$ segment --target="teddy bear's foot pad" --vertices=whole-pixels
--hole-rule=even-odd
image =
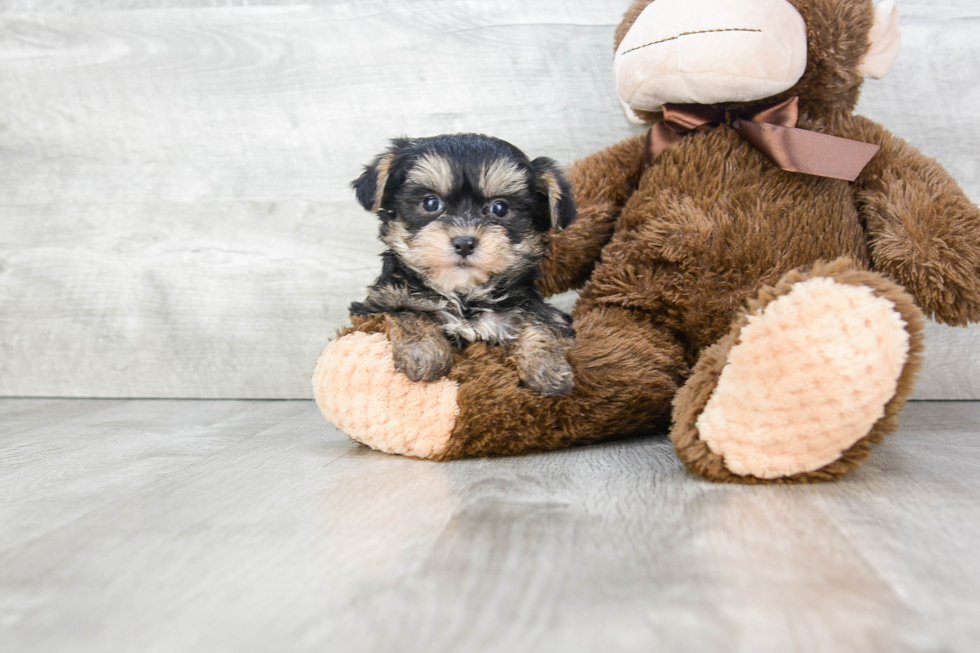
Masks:
[[[355,332],[338,339],[328,345],[319,358],[313,377],[314,396],[323,415],[353,439],[379,451],[428,459],[438,459],[447,449],[459,410],[456,400],[458,385],[447,378],[431,383],[413,382],[394,368],[391,344],[383,334]]]
[[[818,277],[797,283],[791,291],[768,303],[760,313],[750,316],[730,351],[717,385],[696,422],[700,437],[714,453],[723,457],[725,466],[734,473],[768,480],[816,470],[838,459],[844,451],[868,434],[894,395],[911,346],[907,325],[893,303],[864,286],[842,284],[830,278]]]

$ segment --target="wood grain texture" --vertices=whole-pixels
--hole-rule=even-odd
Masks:
[[[876,450],[866,466],[842,483],[807,487],[739,487],[711,485],[686,474],[662,438],[633,439],[533,456],[436,464],[383,455],[355,444],[324,422],[311,402],[50,401],[3,400],[0,414],[34,415],[30,431],[10,429],[0,420],[0,539],[0,642],[17,653],[72,651],[208,651],[482,652],[707,651],[763,652],[974,651],[980,636],[980,555],[974,547],[980,528],[980,403],[911,404],[902,429]]]
[[[612,84],[611,33],[628,0],[600,3],[583,0],[335,0],[315,4],[261,0],[0,0],[0,271],[0,395],[38,396],[286,398],[310,396],[308,381],[316,356],[378,271],[376,225],[355,203],[346,184],[390,136],[475,131],[499,135],[529,152],[568,162],[634,133],[618,107]],[[902,1],[905,49],[891,77],[868,84],[860,110],[944,162],[975,200],[980,198],[980,127],[975,119],[980,90],[980,44],[973,35],[980,8],[973,0]],[[930,361],[920,383],[919,397],[980,397],[980,329],[935,329],[930,334]]]

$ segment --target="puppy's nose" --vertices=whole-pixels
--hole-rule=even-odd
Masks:
[[[451,242],[456,252],[459,256],[466,257],[470,255],[475,249],[477,245],[477,241],[476,238],[469,236],[459,236],[452,239]]]

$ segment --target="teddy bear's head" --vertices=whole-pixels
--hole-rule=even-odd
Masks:
[[[895,0],[885,0],[875,8],[871,0],[636,0],[626,13],[616,32],[615,70],[617,90],[626,112],[637,122],[650,122],[658,118],[664,104],[718,104],[734,107],[777,101],[799,95],[803,104],[829,111],[853,111],[864,77],[880,77],[887,73],[896,58],[900,41]]]

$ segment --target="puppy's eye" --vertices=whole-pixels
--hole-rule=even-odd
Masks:
[[[431,213],[439,211],[443,207],[441,200],[437,197],[431,196],[424,199],[422,203],[422,206],[425,211]]]
[[[496,201],[491,205],[490,209],[491,213],[497,217],[502,218],[506,216],[509,211],[509,207],[505,202],[501,201]]]

